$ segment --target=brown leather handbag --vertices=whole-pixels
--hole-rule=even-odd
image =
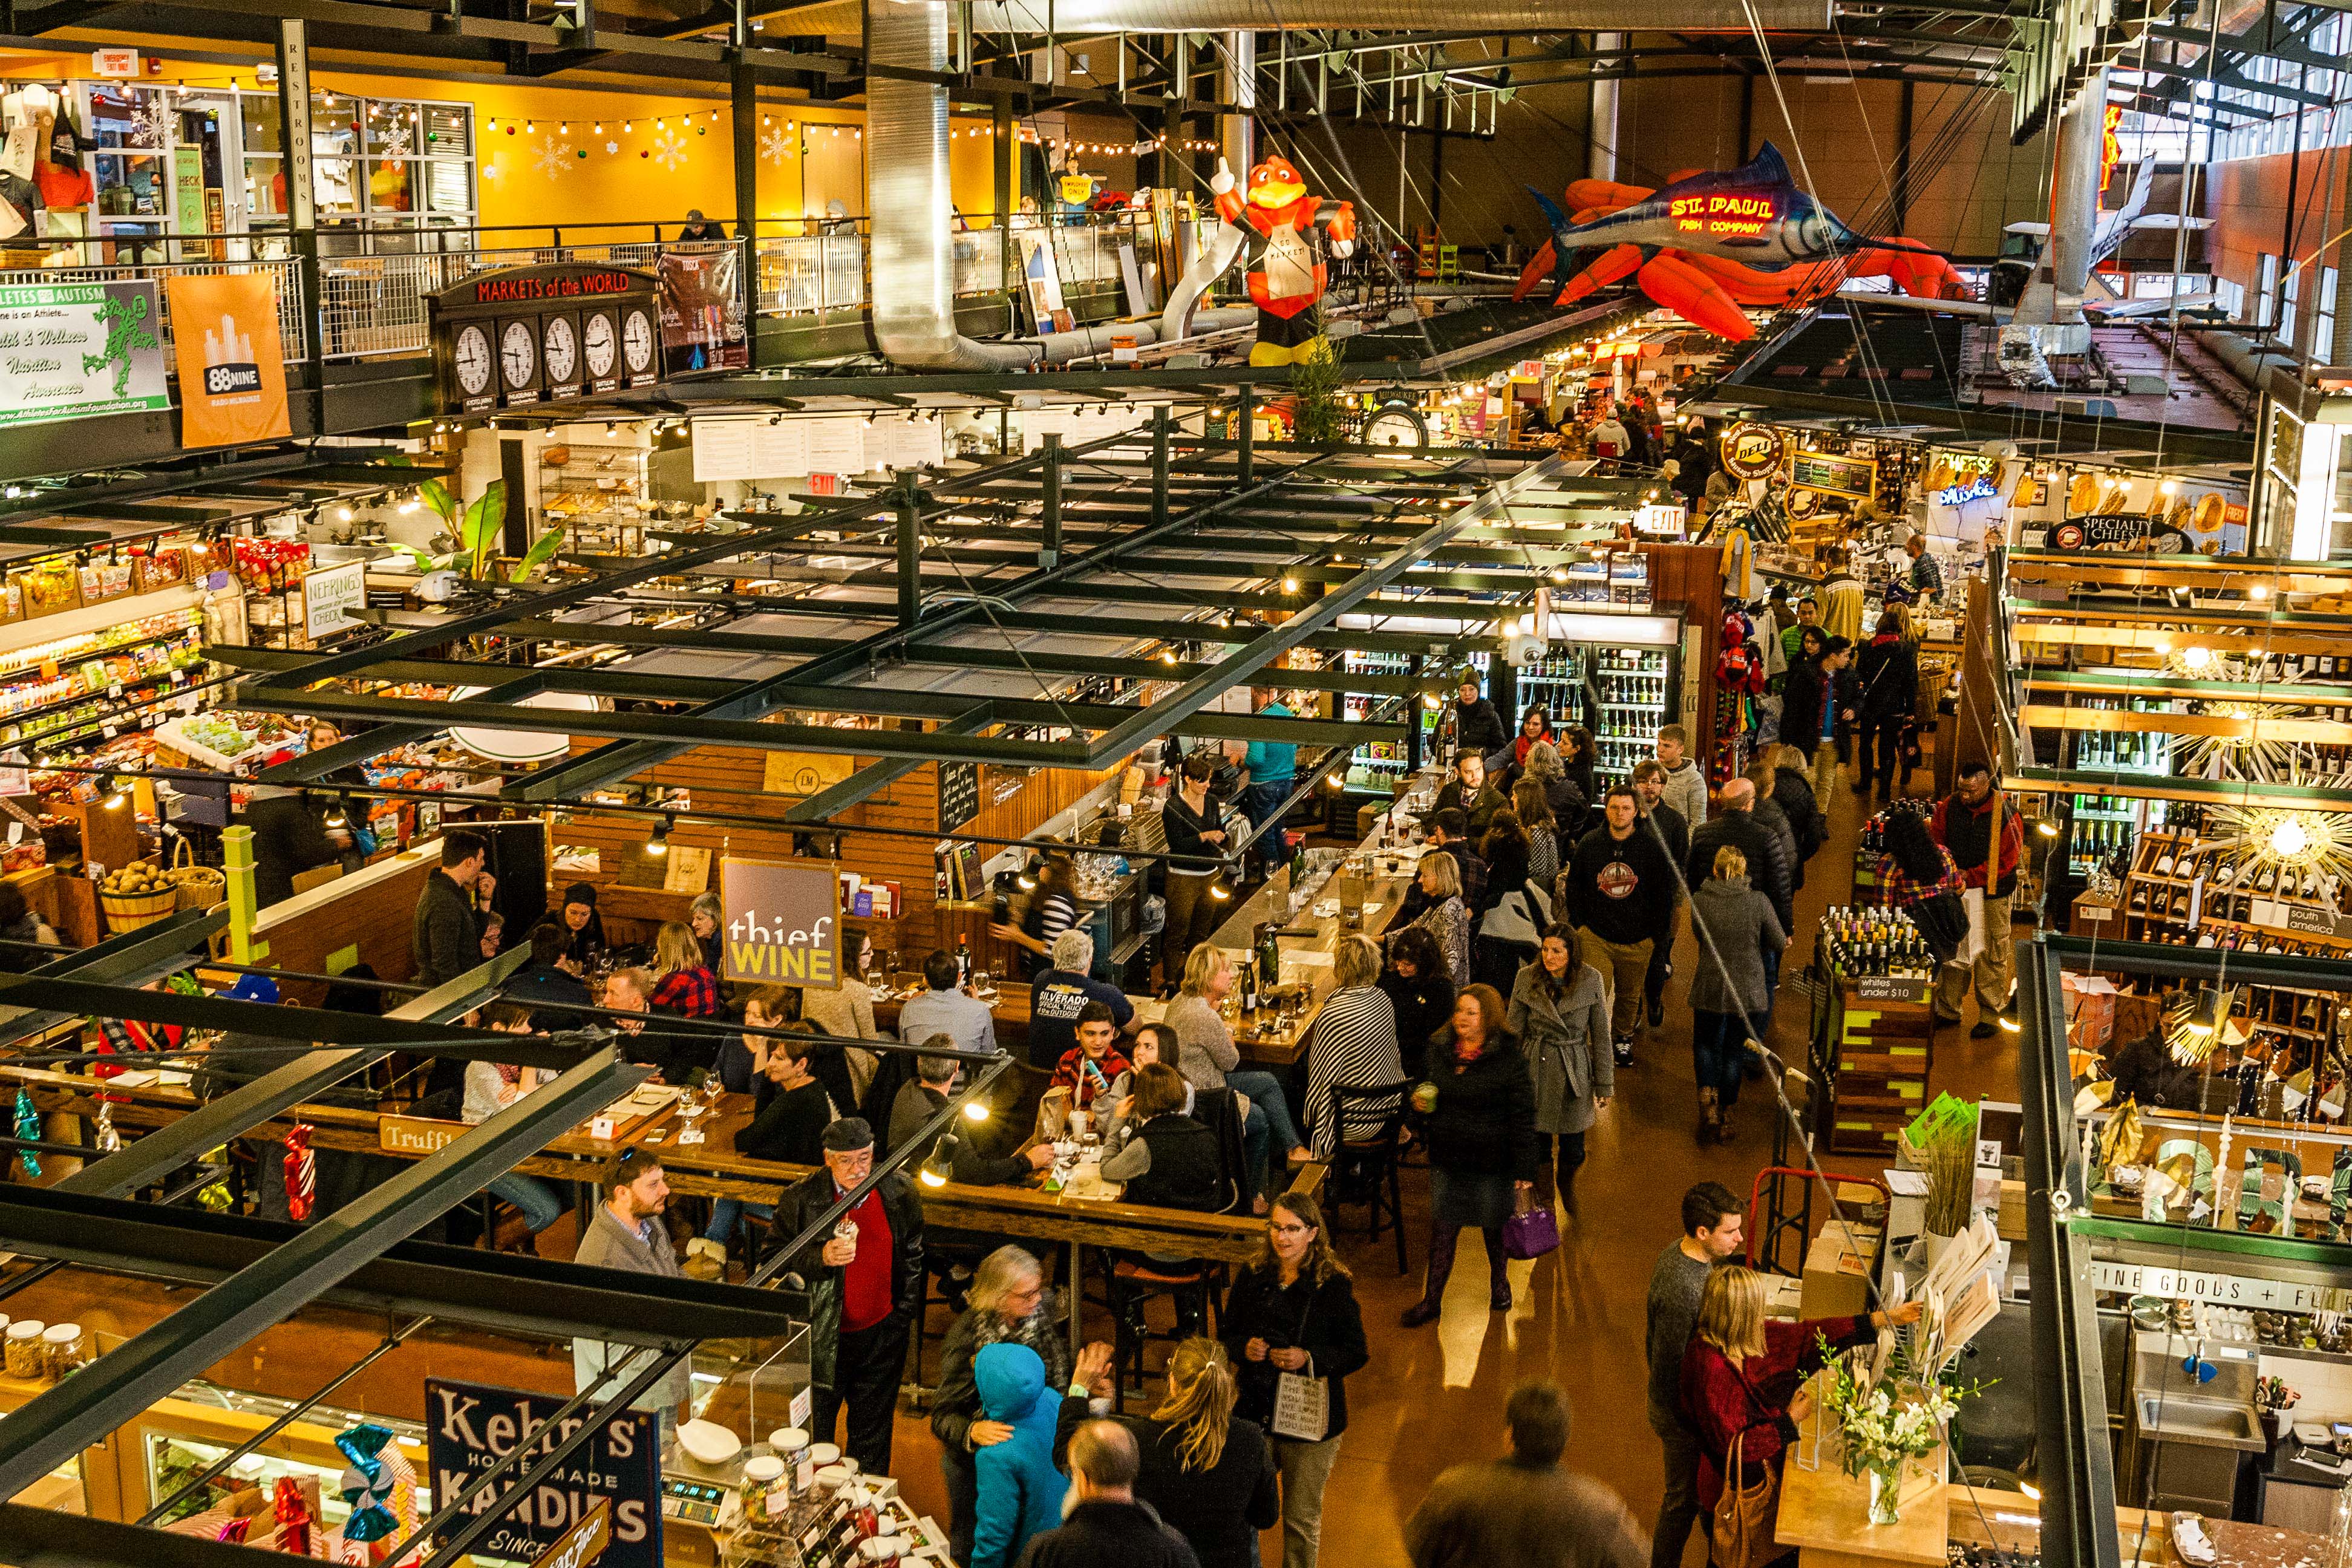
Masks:
[[[1763,1479],[1752,1487],[1742,1485],[1742,1435],[1732,1437],[1726,1458],[1723,1489],[1715,1507],[1709,1560],[1714,1568],[1761,1568],[1783,1552],[1775,1537],[1780,1479],[1779,1467],[1767,1465]]]

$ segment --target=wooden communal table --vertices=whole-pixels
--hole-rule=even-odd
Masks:
[[[928,1223],[1066,1245],[1073,1291],[1082,1280],[1083,1246],[1169,1254],[1226,1263],[1242,1263],[1257,1253],[1265,1224],[1255,1216],[1211,1215],[1042,1191],[1039,1186],[979,1186],[917,1184]],[[627,1131],[629,1142],[659,1150],[674,1193],[767,1205],[819,1168],[757,1160],[733,1152],[734,1136],[751,1121],[751,1097],[727,1093],[699,1121],[705,1142],[680,1145],[677,1104]],[[43,1114],[93,1118],[100,1089],[113,1103],[112,1123],[127,1135],[166,1126],[201,1103],[187,1088],[154,1083],[126,1089],[83,1075],[0,1065],[0,1083],[26,1087]],[[300,1105],[250,1131],[253,1135],[281,1134],[298,1120],[312,1128],[312,1147],[420,1160],[464,1132],[466,1124],[324,1105]],[[513,1167],[519,1173],[593,1190],[599,1168],[628,1145],[574,1130]],[[1322,1166],[1308,1165],[1298,1184],[1319,1186]],[[1074,1345],[1079,1325],[1072,1313]]]
[[[1307,988],[1308,1000],[1293,1025],[1269,1024],[1254,1029],[1239,1024],[1233,1027],[1236,1047],[1244,1062],[1285,1068],[1297,1064],[1324,1003],[1336,984],[1331,958],[1343,936],[1360,934],[1378,940],[1388,931],[1418,872],[1409,867],[1409,855],[1383,853],[1378,860],[1399,867],[1392,874],[1367,876],[1362,882],[1360,926],[1350,931],[1340,915],[1317,916],[1313,906],[1338,895],[1340,879],[1337,870],[1283,929],[1312,933],[1278,938],[1286,973],[1296,973]],[[1287,877],[1266,883],[1208,939],[1241,963],[1252,956],[1254,932],[1261,923],[1278,919],[1286,910]],[[1306,962],[1293,964],[1293,955],[1304,955]]]

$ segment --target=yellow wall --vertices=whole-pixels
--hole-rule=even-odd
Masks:
[[[590,240],[597,224],[676,223],[692,207],[726,221],[734,216],[730,110],[724,100],[515,84],[503,79],[435,79],[320,68],[314,69],[314,85],[321,89],[364,96],[470,102],[476,109],[478,207],[483,226],[560,224]],[[759,216],[765,220],[824,215],[828,202],[838,199],[849,215],[865,216],[864,111],[857,106],[814,109],[776,100],[761,104]],[[987,120],[957,118],[950,147],[955,205],[969,216],[987,214],[993,205]],[[91,77],[89,54],[0,51],[0,79],[78,79]],[[184,81],[193,88],[255,87],[253,68],[166,61],[161,74],[142,79],[145,84]],[[142,47],[138,38],[111,40]]]

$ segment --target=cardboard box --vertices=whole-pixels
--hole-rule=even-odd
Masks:
[[[1855,1225],[1848,1237],[1846,1229],[1833,1225],[1813,1237],[1801,1278],[1801,1319],[1854,1315],[1870,1310],[1872,1277],[1881,1239],[1878,1231]]]

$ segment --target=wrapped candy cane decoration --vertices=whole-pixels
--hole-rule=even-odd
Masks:
[[[311,1555],[311,1532],[313,1522],[309,1504],[300,1486],[292,1476],[285,1476],[277,1480],[273,1495],[273,1510],[278,1528],[277,1550],[304,1558]]]
[[[20,1088],[15,1102],[14,1136],[21,1140],[40,1141],[43,1128],[40,1115],[27,1089]],[[36,1151],[29,1149],[19,1151],[26,1174],[29,1177],[38,1177],[43,1172]]]
[[[313,1130],[309,1124],[297,1122],[287,1135],[284,1172],[289,1217],[296,1223],[305,1223],[311,1217],[315,1205],[315,1155],[310,1144]]]
[[[118,1152],[121,1146],[120,1133],[111,1122],[111,1103],[101,1100],[99,1107],[94,1132],[97,1147],[103,1152]]]

